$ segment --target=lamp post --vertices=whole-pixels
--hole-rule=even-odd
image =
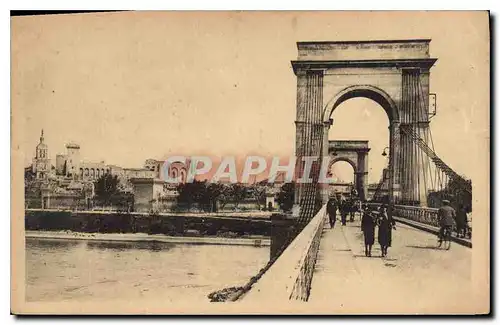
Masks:
[[[388,189],[388,207],[387,211],[389,216],[392,217],[392,216],[394,201],[393,194],[394,196],[393,181],[393,169],[392,158],[390,154],[391,152],[389,145],[383,149],[382,156],[387,157],[387,155],[389,159],[388,168],[388,182],[389,180]],[[389,154],[388,155],[387,150],[389,150]]]

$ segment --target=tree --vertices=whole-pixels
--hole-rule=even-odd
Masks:
[[[217,211],[217,202],[220,202],[221,206],[220,205],[221,209],[223,209],[227,203],[230,197],[230,188],[228,185],[220,183],[210,183],[208,186],[208,190],[207,192],[209,196],[210,200],[212,204],[212,211],[215,212]]]
[[[37,193],[37,190],[34,185],[35,185],[36,181],[36,176],[34,172],[33,174],[31,167],[27,168],[25,168],[24,175],[25,197],[28,193],[32,194],[32,195]]]
[[[450,201],[451,205],[457,208],[461,205],[463,205],[468,213],[472,211],[472,194],[465,189],[465,185],[463,181],[458,179],[450,179],[443,190],[435,191],[429,193],[427,198],[429,207],[433,207],[438,208],[442,206],[442,200],[446,199]],[[466,180],[470,188],[471,186],[471,180]]]
[[[177,200],[180,207],[184,206],[190,209],[193,205],[195,203],[199,204],[203,210],[210,210],[215,212],[217,209],[217,202],[221,202],[221,209],[226,205],[228,201],[233,201],[236,207],[249,196],[249,192],[247,188],[241,184],[230,184],[230,185],[219,183],[210,183],[206,181],[199,181],[195,180],[191,183],[179,184],[177,189],[179,193]]]
[[[266,199],[266,186],[258,185],[259,184],[254,184],[248,188],[249,193],[250,197],[253,197],[256,201],[256,202],[260,211],[262,205],[265,205]]]
[[[209,183],[206,181],[199,181],[195,180],[190,183],[182,183],[178,185],[177,189],[179,193],[177,200],[178,205],[181,207],[187,207],[189,210],[196,202],[204,210],[216,211],[217,207],[217,201],[219,200],[226,201],[227,195],[227,189],[224,184],[216,183]]]
[[[235,205],[235,208],[237,208],[239,204],[247,198],[249,197],[249,192],[247,188],[243,185],[240,183],[234,183],[236,184],[231,184],[229,192],[230,192],[230,196]]]
[[[285,183],[280,189],[280,191],[277,198],[277,202],[282,210],[286,212],[290,211],[293,207],[294,202],[295,198],[295,182],[291,182],[289,183]]]
[[[99,178],[95,183],[95,193],[96,199],[103,203],[103,205],[111,205],[116,198],[121,194],[118,188],[119,181],[117,176],[106,173]]]
[[[38,201],[41,195],[40,187],[41,183],[36,181],[36,174],[32,172],[32,166],[25,168],[24,177],[24,191],[25,203],[25,207],[29,207],[33,204],[38,205]],[[35,202],[29,200],[35,197]]]
[[[179,184],[177,189],[179,193],[177,200],[178,205],[189,208],[190,209],[194,203],[198,203],[202,202],[205,195],[205,183],[195,180],[191,183],[183,183]]]

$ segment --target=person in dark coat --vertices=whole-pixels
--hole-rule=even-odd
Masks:
[[[454,209],[450,205],[450,201],[446,200],[442,200],[443,205],[438,211],[438,219],[440,227],[439,233],[438,238],[439,236],[439,243],[441,243],[443,239],[445,229],[449,229],[451,235],[451,230],[454,224],[456,216],[456,213]]]
[[[379,226],[378,233],[378,241],[381,247],[382,257],[387,256],[388,247],[391,247],[392,243],[392,229],[395,228],[395,223],[393,219],[389,217],[387,213],[387,209],[385,205],[382,205],[379,211],[378,226]]]
[[[465,206],[462,204],[460,204],[458,210],[456,214],[455,220],[457,233],[457,237],[460,237],[461,235],[465,238],[467,230],[466,228],[467,226],[467,212]]]
[[[351,199],[349,203],[350,220],[348,221],[353,222],[354,222],[355,218],[355,212],[357,212],[357,207],[356,203],[357,203],[355,199]]]
[[[349,205],[347,201],[346,200],[342,200],[340,203],[340,207],[339,207],[341,215],[341,222],[344,227],[346,224],[347,219],[347,215],[349,212]]]
[[[332,197],[330,197],[327,203],[327,213],[329,217],[329,220],[331,228],[334,228],[336,220],[337,204],[336,200]]]
[[[374,243],[374,235],[376,223],[372,215],[367,206],[365,206],[362,213],[361,226],[364,236],[365,252],[365,256],[371,257],[371,250]]]

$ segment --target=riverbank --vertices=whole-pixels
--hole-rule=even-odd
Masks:
[[[179,237],[206,237],[229,238],[250,238],[254,236],[260,236],[267,237],[271,235],[271,222],[270,218],[248,216],[244,217],[213,215],[191,215],[169,214],[153,215],[138,213],[103,212],[87,211],[66,211],[25,209],[25,229],[31,231],[62,232],[66,231],[86,233],[115,234],[136,234],[140,233]]]
[[[161,212],[156,214],[157,217],[182,217],[205,218],[229,218],[234,219],[238,218],[249,219],[254,219],[269,220],[269,219],[273,213],[268,211],[263,211],[256,210],[252,211],[232,211],[210,212]],[[79,210],[57,209],[43,209],[34,208],[30,209],[25,209],[25,211],[42,212],[61,212],[80,213],[101,215],[118,214],[123,214],[124,212],[112,210]],[[152,213],[144,212],[131,212],[130,214],[137,216],[149,217]]]
[[[199,244],[222,245],[260,246],[270,246],[270,238],[263,236],[251,236],[243,238],[209,237],[167,236],[169,235],[138,233],[88,233],[68,231],[42,231],[28,230],[24,233],[26,238],[58,239],[75,240],[109,241],[134,242],[146,242],[144,241],[186,244]]]

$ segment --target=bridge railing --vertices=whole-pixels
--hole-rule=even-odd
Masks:
[[[394,205],[394,215],[398,217],[418,222],[437,227],[439,227],[438,216],[438,209],[434,208],[408,206],[407,206]]]
[[[297,237],[293,240],[276,261],[249,290],[243,296],[239,298],[239,301],[248,302],[262,303],[262,301],[275,301],[294,300],[307,301],[310,291],[312,278],[321,239],[322,233],[326,218],[326,205],[324,205]]]
[[[400,205],[394,205],[393,216],[398,217],[429,225],[439,227],[438,216],[438,209],[436,208],[420,207]],[[376,203],[368,203],[369,206],[377,208],[382,204]]]

